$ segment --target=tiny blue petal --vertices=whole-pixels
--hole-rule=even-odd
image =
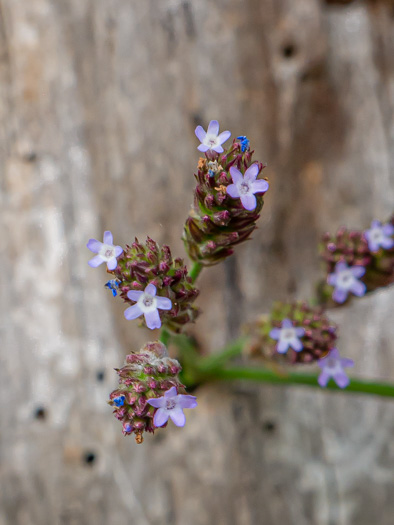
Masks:
[[[117,290],[119,286],[120,283],[121,282],[116,279],[115,279],[108,281],[104,286],[111,290],[114,297],[117,296]]]
[[[244,152],[247,150],[249,150],[249,146],[250,142],[247,138],[246,136],[238,136],[237,139],[241,141],[241,151]]]
[[[124,396],[120,396],[118,397],[113,399],[113,403],[118,407],[120,407],[124,405],[125,398]]]

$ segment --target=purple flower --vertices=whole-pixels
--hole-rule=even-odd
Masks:
[[[123,249],[121,246],[117,246],[113,245],[113,237],[111,231],[104,231],[103,244],[99,241],[94,239],[90,239],[86,245],[88,249],[94,253],[98,254],[87,263],[92,267],[97,267],[104,262],[108,263],[107,264],[107,268],[111,271],[115,269],[117,265],[117,258],[123,253]]]
[[[365,295],[366,291],[366,285],[359,280],[365,273],[365,268],[361,266],[354,266],[348,267],[347,263],[341,261],[336,263],[335,272],[328,275],[327,280],[328,284],[333,285],[335,289],[332,295],[333,300],[339,303],[344,303],[347,298],[349,292],[359,297]]]
[[[333,378],[336,384],[341,388],[345,388],[350,382],[350,381],[343,369],[347,367],[354,367],[354,361],[350,359],[340,357],[339,352],[336,348],[333,348],[327,356],[319,360],[318,364],[322,371],[318,378],[318,382],[321,387],[326,387],[330,379]]]
[[[198,147],[198,150],[202,152],[206,152],[209,150],[213,150],[218,153],[222,153],[223,151],[222,144],[228,140],[231,135],[231,131],[224,131],[219,136],[219,124],[217,120],[211,120],[206,133],[202,126],[197,126],[195,130],[195,134],[201,143]]]
[[[292,321],[289,319],[284,319],[281,324],[281,328],[273,328],[269,334],[272,339],[278,340],[277,351],[282,354],[288,351],[289,347],[293,348],[297,352],[301,352],[303,345],[299,338],[303,337],[305,333],[304,328],[300,327],[294,327]]]
[[[168,419],[171,418],[175,425],[182,428],[185,424],[186,419],[182,409],[189,408],[194,408],[197,406],[196,397],[188,395],[177,394],[177,388],[174,386],[165,392],[164,396],[147,400],[149,404],[157,409],[155,413],[153,422],[154,422],[155,427],[160,427],[167,423]]]
[[[230,173],[234,184],[230,184],[227,188],[227,193],[233,198],[240,198],[244,208],[250,211],[255,210],[257,203],[256,198],[254,194],[259,193],[263,193],[267,191],[269,187],[268,181],[262,180],[256,180],[259,170],[258,164],[254,163],[248,168],[243,176],[241,172],[237,168],[233,166],[230,169]]]
[[[371,252],[377,252],[381,246],[386,249],[390,249],[394,247],[394,240],[392,237],[394,233],[394,226],[389,223],[382,225],[381,221],[374,220],[371,224],[371,228],[365,231],[364,235],[368,243],[369,248]]]
[[[125,318],[128,320],[136,319],[143,314],[148,328],[153,329],[161,327],[161,320],[159,314],[158,309],[167,310],[171,310],[172,306],[172,303],[170,299],[166,297],[156,296],[157,288],[152,284],[148,284],[144,291],[139,291],[131,290],[127,293],[127,297],[133,301],[136,301],[136,304],[126,309],[124,313]]]

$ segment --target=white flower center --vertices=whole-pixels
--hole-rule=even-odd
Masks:
[[[382,230],[379,228],[375,228],[377,229],[372,229],[370,236],[373,241],[377,243],[379,243],[384,239],[384,235]]]
[[[171,410],[175,408],[176,404],[175,400],[171,399],[167,399],[166,402],[166,408],[167,410]]]
[[[238,185],[238,190],[240,194],[241,195],[245,195],[249,194],[251,190],[250,185],[247,181],[243,180]]]
[[[209,146],[211,149],[217,145],[217,136],[211,135],[207,135],[204,141],[205,143],[205,145]]]
[[[151,312],[157,309],[156,305],[157,303],[156,297],[151,295],[147,293],[143,293],[140,297],[137,303],[143,313],[146,313]]]
[[[283,341],[288,341],[296,337],[296,333],[295,328],[284,328],[286,329],[282,329],[280,335],[280,339]]]
[[[99,254],[103,259],[108,261],[109,260],[115,257],[115,247],[111,245],[103,244],[101,248],[100,249]]]
[[[344,270],[338,274],[337,281],[337,285],[338,287],[343,289],[348,290],[352,287],[353,284],[355,279],[351,270],[350,269],[346,269]]]

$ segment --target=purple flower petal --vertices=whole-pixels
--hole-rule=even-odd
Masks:
[[[368,240],[368,246],[370,251],[373,252],[378,252],[380,247],[378,242],[377,242],[373,240]]]
[[[113,245],[113,237],[111,231],[105,231],[104,233],[103,240],[104,244]]]
[[[269,335],[272,339],[277,340],[279,340],[281,331],[282,330],[278,328],[274,328],[270,331]]]
[[[241,195],[240,199],[243,206],[246,210],[251,211],[255,209],[257,204],[257,201],[255,196],[253,195]]]
[[[297,336],[298,337],[303,337],[305,334],[305,329],[301,327],[297,327],[295,328],[295,332]]]
[[[332,348],[328,355],[324,358],[319,361],[327,360],[328,358],[339,359],[340,357],[339,350],[336,348]]]
[[[354,266],[350,268],[350,269],[354,277],[358,278],[362,277],[365,273],[365,268],[361,266]]]
[[[392,236],[394,233],[394,226],[390,223],[386,223],[388,224],[384,224],[382,228],[384,236]]]
[[[299,339],[297,338],[291,338],[293,339],[289,340],[289,345],[297,352],[301,351],[303,347],[303,345]]]
[[[116,257],[114,257],[107,261],[107,266],[108,270],[112,271],[113,270],[117,267],[117,261]]]
[[[230,174],[234,183],[237,184],[243,181],[243,177],[242,173],[235,167],[233,166],[231,167],[230,168]]]
[[[343,261],[340,261],[336,263],[335,272],[338,273],[339,273],[347,269],[348,267],[347,263]]]
[[[382,225],[380,221],[378,220],[373,220],[371,224],[371,229],[373,229],[380,228]]]
[[[335,286],[337,282],[337,275],[336,273],[332,273],[327,276],[327,283],[332,286]]]
[[[218,140],[220,144],[222,144],[227,141],[230,137],[231,136],[231,132],[229,131],[225,131],[221,133],[220,133],[218,137]]]
[[[166,399],[174,397],[177,395],[177,390],[175,386],[172,387],[164,393],[164,396]]]
[[[115,256],[118,257],[123,253],[123,248],[120,246],[115,246]]]
[[[348,293],[346,290],[338,288],[336,288],[333,293],[332,296],[333,300],[341,304],[345,302],[347,298],[348,294]]]
[[[233,198],[239,198],[240,196],[237,186],[234,184],[230,184],[227,188],[226,190],[228,195]]]
[[[282,328],[292,328],[293,326],[293,324],[291,320],[287,318],[285,318],[282,322],[281,324]]]
[[[209,150],[210,149],[209,146],[208,146],[204,144],[200,144],[197,149],[202,152],[205,152]]]
[[[286,341],[280,341],[277,346],[277,349],[278,353],[286,353],[289,347],[289,343]]]
[[[98,253],[100,250],[102,246],[102,244],[101,242],[96,240],[97,239],[89,239],[89,240],[86,246],[87,246],[88,249],[94,253]]]
[[[318,381],[319,385],[324,388],[325,387],[326,387],[329,380],[331,376],[326,370],[323,370],[319,376]]]
[[[174,409],[168,412],[169,416],[176,426],[181,427],[185,426],[186,419],[185,415],[180,407],[175,407]]]
[[[208,126],[207,133],[209,135],[213,135],[217,136],[219,132],[219,124],[217,120],[211,120]]]
[[[196,397],[195,396],[187,395],[183,395],[181,394],[177,396],[178,405],[183,409],[186,408],[195,408],[197,405]]]
[[[160,408],[165,406],[165,401],[163,397],[158,397],[160,398],[152,398],[147,400],[147,403],[156,408]]]
[[[259,168],[257,163],[254,163],[246,170],[244,175],[244,179],[250,181],[250,182],[254,182],[259,172]]]
[[[93,267],[97,267],[104,262],[104,261],[100,255],[96,255],[96,256],[89,260],[88,262],[89,266]]]
[[[392,238],[386,237],[382,239],[381,244],[384,249],[391,249],[394,245],[394,241]]]
[[[156,296],[157,291],[156,286],[151,283],[147,285],[144,291],[146,293],[152,296]]]
[[[340,361],[341,366],[345,368],[348,367],[353,367],[354,365],[354,361],[352,359],[346,358],[341,358]]]
[[[164,310],[171,310],[172,307],[172,303],[170,299],[166,297],[156,296],[157,308]]]
[[[144,315],[147,327],[150,329],[160,328],[161,326],[161,321],[158,310],[156,309],[148,312],[144,312]]]
[[[359,297],[361,297],[365,295],[366,291],[366,286],[365,284],[361,282],[356,280],[352,285],[352,286],[350,289],[351,292],[355,295]]]
[[[206,132],[205,131],[202,127],[203,126],[197,126],[195,130],[195,134],[200,141],[201,142],[203,142],[206,136]]]
[[[137,318],[141,316],[143,312],[141,310],[138,305],[133,305],[129,307],[124,311],[124,317],[128,320],[132,320]]]
[[[159,408],[155,413],[153,421],[155,427],[160,427],[167,423],[169,416],[169,412],[163,408]]]
[[[211,148],[211,149],[216,152],[219,153],[223,153],[224,151],[223,147],[219,145],[216,145]]]
[[[350,380],[344,371],[341,371],[334,374],[333,378],[337,385],[341,388],[345,388],[350,382]]]
[[[266,192],[269,188],[269,184],[267,181],[263,180],[257,180],[253,182],[251,186],[253,193],[262,193]]]
[[[135,301],[136,303],[144,292],[135,290],[131,290],[127,292],[127,296],[129,299]]]

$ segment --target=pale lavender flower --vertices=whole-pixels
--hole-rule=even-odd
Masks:
[[[153,329],[161,327],[161,320],[159,314],[158,309],[167,310],[171,310],[172,306],[172,302],[168,297],[156,296],[157,290],[153,284],[148,284],[144,291],[129,290],[126,296],[133,301],[136,301],[136,304],[126,309],[124,315],[127,320],[135,319],[139,317],[143,314],[148,328]]]
[[[301,352],[303,345],[300,339],[305,333],[304,328],[300,327],[294,327],[292,321],[289,319],[284,319],[281,324],[281,328],[273,328],[270,332],[270,337],[278,341],[277,348],[278,353],[285,353],[288,351],[289,347],[293,348],[296,352]]]
[[[327,278],[327,283],[335,287],[332,297],[337,303],[343,303],[347,298],[349,292],[359,297],[365,295],[366,291],[366,285],[359,280],[365,273],[365,268],[361,266],[353,266],[349,267],[346,262],[341,261],[336,263],[335,269],[334,273],[329,274]]]
[[[185,426],[186,419],[182,409],[189,408],[195,408],[197,405],[196,396],[177,394],[177,388],[174,386],[167,390],[162,397],[149,399],[147,402],[157,409],[154,415],[154,420],[153,420],[155,427],[161,427],[166,423],[170,417],[176,426],[181,427]]]
[[[318,364],[322,371],[318,378],[318,382],[321,387],[326,387],[331,377],[340,388],[346,388],[350,382],[350,381],[343,368],[354,367],[354,361],[350,359],[340,357],[338,349],[333,348],[326,357],[319,360]]]
[[[374,220],[371,224],[371,228],[365,231],[364,235],[368,243],[369,248],[371,252],[377,252],[381,246],[383,249],[390,249],[394,247],[394,240],[392,237],[394,233],[394,226],[389,223],[382,225],[381,221]]]
[[[211,120],[208,126],[207,133],[201,126],[197,126],[195,130],[195,134],[201,143],[198,147],[198,150],[202,152],[207,152],[208,150],[212,150],[218,153],[223,153],[223,149],[222,144],[228,140],[231,135],[231,131],[225,131],[219,134],[219,124],[217,120]]]
[[[244,175],[234,166],[230,167],[230,172],[233,182],[234,183],[227,186],[227,193],[233,198],[240,198],[244,208],[250,211],[254,210],[256,208],[257,202],[255,195],[257,193],[263,193],[267,191],[269,187],[267,180],[256,180],[259,170],[258,163],[253,164],[246,170]]]
[[[108,270],[112,271],[116,268],[117,264],[117,259],[123,252],[123,248],[120,246],[115,246],[113,243],[113,237],[111,231],[104,231],[103,243],[95,239],[90,239],[86,245],[89,250],[98,255],[89,260],[88,264],[92,267],[97,267],[106,261]]]

